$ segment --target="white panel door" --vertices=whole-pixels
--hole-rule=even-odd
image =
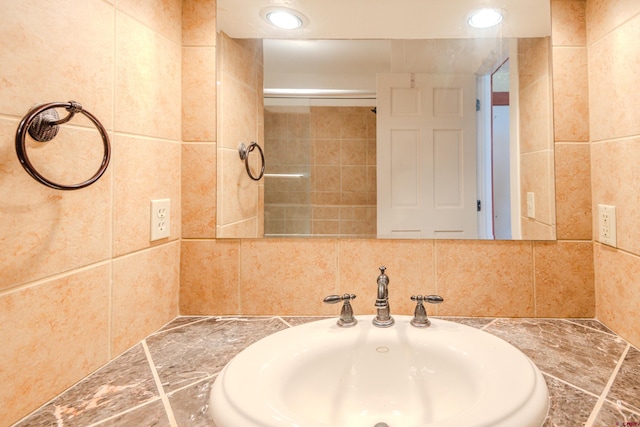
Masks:
[[[476,181],[476,148],[475,75],[436,75],[403,73],[399,74],[379,74],[377,84],[377,145],[378,237],[397,238],[477,238]]]

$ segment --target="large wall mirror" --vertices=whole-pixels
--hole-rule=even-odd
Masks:
[[[286,5],[299,14],[301,27],[294,30],[276,29],[265,18],[278,7],[267,0],[218,0],[218,177],[217,238],[323,236],[381,238],[512,239],[555,240],[555,196],[551,84],[550,5],[539,0],[504,0],[495,5],[502,16],[500,24],[482,29],[468,25],[473,11],[492,7],[486,1],[462,0],[446,6],[435,0],[387,0],[375,2],[356,0],[350,2],[299,0]],[[246,161],[240,159],[238,145],[259,144]],[[264,152],[264,174],[258,181],[248,177],[260,175],[262,160],[260,149]]]

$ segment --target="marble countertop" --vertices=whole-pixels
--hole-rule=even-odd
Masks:
[[[212,384],[218,372],[241,350],[263,337],[283,329],[317,319],[305,317],[264,317],[244,318],[222,317],[179,317],[18,423],[14,427],[56,425],[60,427],[83,426],[183,426],[214,427],[207,404]],[[550,411],[544,426],[589,427],[640,426],[640,351],[595,320],[587,319],[444,318],[484,330],[502,338],[520,349],[535,362],[543,373],[550,392]]]

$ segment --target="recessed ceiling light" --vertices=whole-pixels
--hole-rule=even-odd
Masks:
[[[482,9],[477,11],[472,14],[468,21],[469,25],[475,28],[487,28],[492,27],[498,24],[502,21],[503,17],[501,13],[497,10],[493,9]]]
[[[292,9],[281,7],[274,7],[263,9],[261,14],[266,21],[280,29],[289,30],[293,30],[301,28],[307,21],[303,14]]]

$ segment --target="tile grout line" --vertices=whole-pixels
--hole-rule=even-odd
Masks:
[[[534,317],[538,318],[537,317],[537,293],[536,270],[536,262],[535,264],[536,256],[536,246],[535,241],[531,241],[532,249],[531,266],[532,264],[532,276],[533,310]]]
[[[175,394],[185,390],[199,383],[207,381],[214,380],[219,375],[222,370],[220,367],[220,371],[208,376],[187,384],[169,392],[168,396],[172,396]]]
[[[274,318],[276,318],[283,322],[288,328],[290,328],[294,327],[281,316],[274,316]]]
[[[184,324],[175,326],[168,328],[166,327],[172,322],[166,323],[168,324],[163,327],[167,329],[162,329],[152,332],[144,339],[154,336],[162,334],[167,332],[176,330],[185,327],[193,325],[197,323],[203,322],[215,316],[178,316],[175,320],[181,317],[194,317],[194,320]]]
[[[1,297],[17,293],[29,288],[39,286],[45,285],[49,282],[60,279],[64,279],[72,276],[81,273],[103,266],[111,266],[113,260],[109,258],[106,258],[92,263],[80,266],[36,279],[0,290],[0,297]]]
[[[152,374],[167,416],[169,420],[171,427],[178,427],[178,425],[172,410],[168,397],[165,392],[161,382],[154,362],[152,358],[148,347],[145,339],[141,341],[141,343],[148,361]]]
[[[114,0],[112,11],[113,47],[113,60],[111,72],[114,77],[112,83],[112,123],[111,121],[112,130],[110,143],[111,152],[109,192],[109,212],[110,216],[109,233],[109,253],[110,257],[109,276],[109,299],[107,305],[108,321],[107,342],[107,349],[110,361],[115,359],[116,355],[113,355],[114,323],[114,301],[115,266],[116,250],[115,237],[116,217],[115,194],[117,169],[116,164],[117,153],[114,152],[116,135],[116,117],[117,111],[116,102],[118,93],[117,76],[119,62],[117,53],[118,49],[117,45],[118,31],[118,11],[116,2]]]
[[[488,333],[491,333],[485,330],[487,329],[487,328],[497,322],[499,318],[493,318],[491,321],[479,329]]]
[[[117,413],[93,423],[89,424],[88,427],[98,427],[104,424],[117,419],[122,416],[133,412],[137,410],[160,400],[159,396],[147,401],[142,403],[126,409],[121,412]]]
[[[595,332],[606,334],[612,337],[621,338],[613,332],[599,329],[579,323],[574,321],[575,319],[570,318],[566,319],[567,318],[562,318],[563,321],[570,323],[574,325],[577,325]],[[594,319],[586,319],[589,320],[596,320]]]
[[[238,244],[238,252],[237,256],[238,268],[238,275],[236,285],[237,311],[241,316],[242,313],[242,292],[241,292],[243,276],[242,262],[243,256],[244,242],[240,241]]]
[[[543,375],[551,378],[555,380],[556,381],[563,383],[563,384],[579,391],[597,399],[600,397],[596,394],[578,386],[566,380],[564,380],[556,376],[545,371],[540,370]]]
[[[432,246],[433,261],[432,262],[433,269],[432,274],[433,285],[435,290],[435,294],[440,295],[437,277],[437,268],[438,264],[437,253],[436,243],[435,239],[430,242]],[[440,309],[439,305],[436,305],[436,315],[440,315]]]
[[[340,294],[342,290],[341,281],[341,262],[340,264],[341,249],[339,241],[336,238],[335,245],[335,258],[336,266],[335,288],[336,294]]]
[[[630,344],[627,343],[626,347],[619,359],[618,362],[611,375],[590,415],[584,426],[585,427],[593,427],[595,422],[596,418],[604,404],[615,379],[625,359],[630,348]]]

